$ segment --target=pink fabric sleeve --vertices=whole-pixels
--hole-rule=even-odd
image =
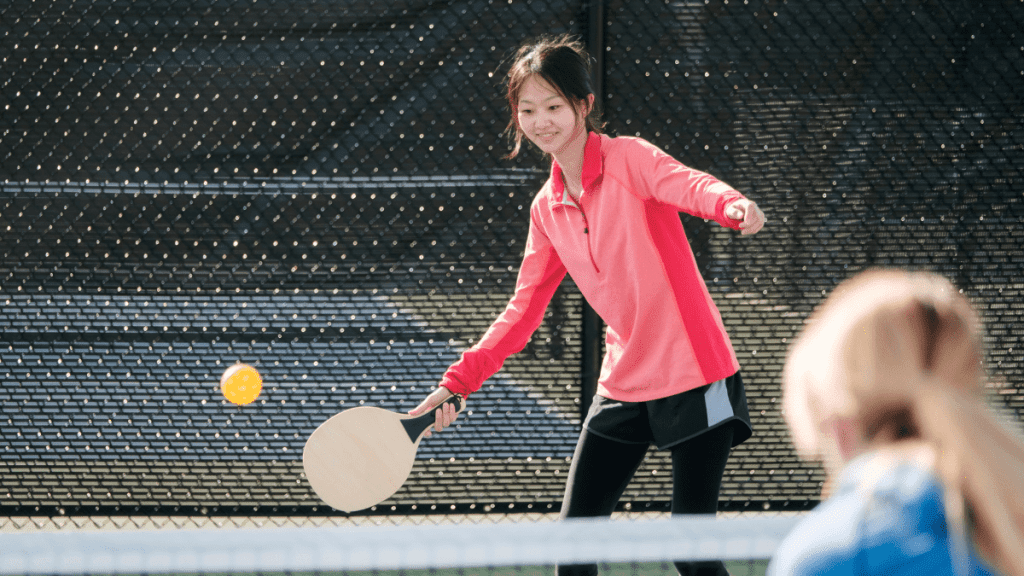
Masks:
[[[566,269],[546,236],[535,223],[535,218],[531,215],[530,227],[523,259],[518,276],[514,294],[505,309],[497,318],[477,343],[463,353],[460,359],[451,366],[442,377],[441,384],[454,393],[467,395],[479,389],[484,381],[499,370],[507,357],[522,350],[542,321],[547,306],[566,273]]]
[[[686,166],[654,145],[641,139],[631,139],[628,145],[628,158],[630,179],[639,184],[637,192],[674,207],[679,211],[703,218],[713,220],[725,227],[737,229],[742,221],[729,218],[724,214],[727,205],[746,197],[729,185],[706,173]]]

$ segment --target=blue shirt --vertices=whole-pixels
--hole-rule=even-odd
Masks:
[[[949,532],[943,501],[943,490],[932,470],[908,461],[893,465],[891,460],[884,461],[884,470],[879,464],[880,458],[865,455],[851,462],[843,472],[837,493],[817,507],[786,536],[769,565],[767,576],[840,575],[873,575],[986,576],[994,574],[958,536]]]

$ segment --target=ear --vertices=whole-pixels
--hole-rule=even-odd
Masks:
[[[830,422],[830,432],[834,437],[839,454],[838,455],[844,463],[849,461],[856,457],[862,450],[861,432],[858,422],[850,418],[843,417],[839,417]]]
[[[595,95],[592,93],[587,95],[587,108],[585,116],[590,114],[593,111],[595,102]]]

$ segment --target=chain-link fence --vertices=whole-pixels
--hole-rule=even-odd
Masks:
[[[0,124],[0,327],[0,461],[2,514],[11,517],[343,516],[321,505],[301,476],[301,447],[314,426],[342,409],[366,403],[404,411],[417,403],[459,353],[480,336],[511,295],[525,237],[530,200],[548,173],[536,154],[507,161],[501,65],[523,39],[543,33],[579,33],[595,53],[608,132],[646,137],[692,167],[709,171],[756,199],[768,215],[768,227],[752,240],[684,215],[691,243],[744,366],[756,437],[735,450],[722,493],[722,510],[803,510],[817,502],[822,475],[793,454],[778,410],[778,374],[787,343],[810,310],[837,282],[872,264],[934,269],[948,276],[975,299],[988,322],[990,365],[1006,407],[1022,411],[1019,311],[1024,305],[1021,173],[1024,163],[1024,5],[1015,0],[806,2],[736,0],[360,2],[285,0],[8,1],[0,10],[3,120]],[[584,303],[568,278],[528,347],[477,393],[457,429],[425,441],[408,486],[369,514],[509,514],[557,512],[580,421]],[[652,451],[623,500],[623,511],[666,511],[668,459]],[[216,387],[222,370],[238,360],[256,365],[266,380],[260,400],[243,408],[227,404]]]

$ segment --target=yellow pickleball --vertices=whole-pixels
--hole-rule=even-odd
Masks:
[[[256,369],[246,364],[238,363],[228,368],[223,374],[220,381],[222,393],[229,402],[238,405],[249,404],[259,396],[262,386],[262,378]]]

